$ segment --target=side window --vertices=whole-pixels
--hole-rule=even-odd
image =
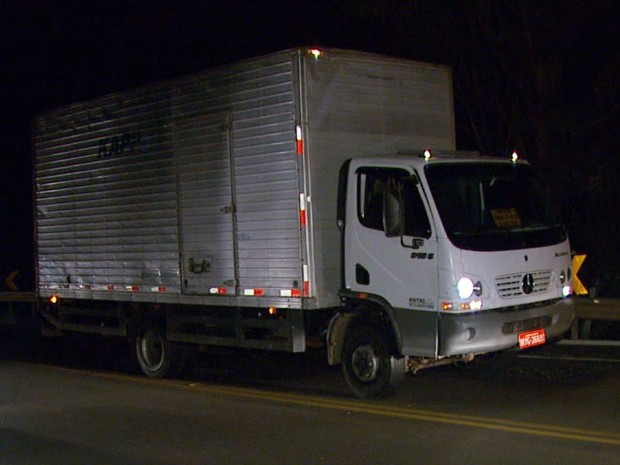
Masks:
[[[368,171],[358,172],[358,215],[360,223],[369,228],[383,231],[383,197],[386,187],[385,180],[385,176],[381,176],[377,169]]]
[[[401,222],[405,224],[405,234],[409,235],[408,229],[413,230],[413,226],[408,228],[407,225],[417,224],[417,220],[410,218],[408,208],[416,208],[416,217],[421,216],[426,219],[426,225],[428,225],[428,220],[422,201],[417,192],[417,188],[411,180],[407,171],[393,168],[368,168],[359,168],[357,172],[358,192],[358,217],[361,224],[369,228],[385,232],[389,236],[397,236],[401,234]],[[417,202],[409,199],[415,193],[418,197]],[[417,237],[426,237],[418,234]],[[404,205],[405,210],[401,210]],[[430,231],[430,227],[426,228]]]
[[[404,206],[404,220],[403,235],[407,236],[418,237],[427,239],[431,237],[431,229],[429,219],[422,199],[417,185],[410,179],[406,179],[402,185],[402,202]]]

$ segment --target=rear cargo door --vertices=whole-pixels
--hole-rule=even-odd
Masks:
[[[175,150],[178,178],[178,190],[182,291],[187,294],[236,295],[237,273],[235,245],[234,241],[235,219],[230,142],[230,117],[226,114],[176,117],[175,122]]]

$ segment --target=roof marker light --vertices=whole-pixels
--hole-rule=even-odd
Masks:
[[[322,52],[318,49],[314,48],[315,49],[309,49],[308,52],[316,59],[317,59],[321,56]]]

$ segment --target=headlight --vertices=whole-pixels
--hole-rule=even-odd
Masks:
[[[465,299],[470,298],[474,291],[474,284],[472,280],[463,276],[457,283],[458,294],[461,299]]]
[[[571,294],[572,296],[572,287],[569,285],[564,285],[562,288],[562,296],[565,297],[569,297]]]
[[[459,297],[462,299],[466,299],[471,298],[472,294],[478,297],[482,296],[482,285],[480,281],[474,283],[470,278],[464,277],[458,281],[457,286]]]

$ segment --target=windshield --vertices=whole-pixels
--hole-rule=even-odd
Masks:
[[[538,247],[560,243],[566,239],[566,233],[560,222],[559,216],[544,185],[534,173],[529,165],[485,162],[481,163],[432,164],[425,167],[426,176],[442,222],[449,238],[457,247],[470,250],[502,250]]]

